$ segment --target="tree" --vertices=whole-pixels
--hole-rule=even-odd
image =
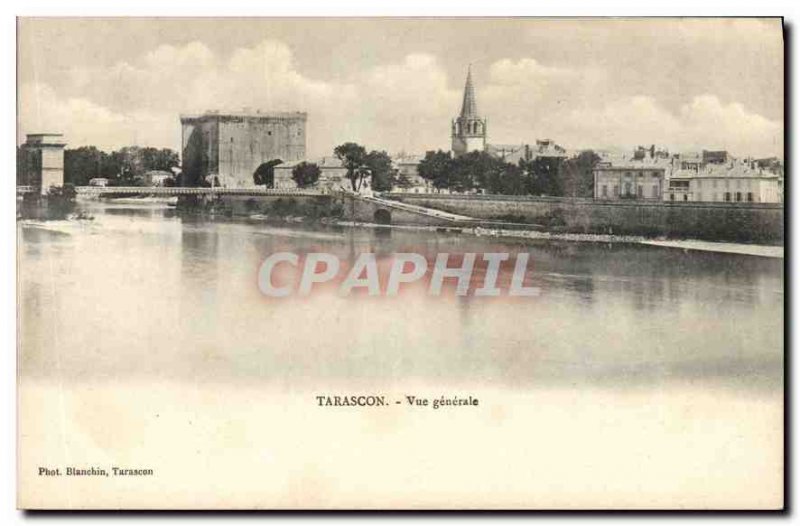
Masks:
[[[452,158],[449,152],[439,151],[427,151],[425,157],[420,162],[418,166],[418,172],[421,177],[431,182],[435,189],[443,189],[449,187],[449,173],[451,169],[450,165]]]
[[[490,193],[504,193],[505,178],[512,168],[510,164],[486,152],[480,151],[473,151],[456,158],[453,163],[455,167],[451,180],[451,188],[457,191],[471,191],[477,189],[482,189]]]
[[[456,192],[465,192],[472,191],[476,186],[476,180],[475,176],[478,163],[476,158],[471,152],[454,158],[448,164],[447,188]]]
[[[140,166],[145,172],[153,170],[164,171],[171,171],[172,168],[179,165],[179,158],[177,152],[170,149],[161,149],[149,147],[141,148],[135,153],[141,160]]]
[[[64,175],[65,183],[70,183],[76,186],[86,186],[91,179],[105,176],[108,170],[109,158],[108,154],[99,150],[93,146],[84,146],[74,149],[66,149],[64,153]]]
[[[334,154],[342,163],[347,172],[346,176],[351,181],[351,187],[354,192],[358,192],[362,185],[364,179],[369,173],[368,168],[365,164],[367,156],[366,149],[361,145],[351,142],[347,142],[334,148]]]
[[[411,188],[416,185],[407,172],[401,172],[396,178],[396,186],[403,190],[407,190]]]
[[[364,163],[371,177],[372,185],[372,189],[379,192],[390,191],[394,185],[395,181],[394,171],[392,165],[392,158],[384,151],[378,151],[372,150],[365,158]]]
[[[255,171],[253,175],[254,183],[256,185],[263,185],[267,188],[271,188],[274,187],[274,167],[283,163],[282,159],[274,159],[272,160],[261,164]]]
[[[525,195],[527,192],[526,180],[524,172],[520,166],[505,162],[496,158],[493,162],[486,164],[482,172],[479,173],[480,179],[479,183],[481,188],[487,193],[493,194],[510,195]]]
[[[562,157],[537,157],[531,160],[521,160],[519,166],[524,171],[526,180],[527,193],[534,195],[559,196],[563,196],[563,182],[560,177],[560,166],[562,162]]]
[[[579,153],[578,155],[564,161],[560,167],[561,173],[559,177],[563,182],[564,195],[570,197],[592,197],[594,190],[594,183],[593,170],[600,158],[596,153],[591,150],[587,150]]]
[[[319,166],[314,163],[308,163],[304,161],[296,165],[292,170],[292,178],[299,188],[306,188],[314,185],[319,179],[321,172]]]

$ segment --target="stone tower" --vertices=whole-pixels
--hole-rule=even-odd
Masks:
[[[486,120],[479,117],[478,113],[470,67],[467,75],[460,115],[452,121],[452,151],[456,157],[472,151],[484,151],[486,144]]]
[[[64,149],[66,145],[61,134],[47,133],[39,133],[37,134],[28,134],[26,141],[20,148],[20,158],[18,180],[18,184],[31,186],[42,194],[46,194],[51,187],[62,187],[64,183]]]
[[[200,115],[181,115],[183,173],[192,185],[215,175],[222,186],[246,188],[255,186],[254,174],[262,165],[275,161],[290,162],[306,159],[306,128],[307,114],[300,112],[265,112],[245,110],[241,112],[226,112],[210,111]]]

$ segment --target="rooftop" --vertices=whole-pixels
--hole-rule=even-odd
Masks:
[[[685,169],[676,170],[671,177],[684,179],[695,178],[779,178],[779,175],[769,170],[759,167],[755,168],[751,167],[749,163],[739,161],[720,165],[710,164],[699,170]]]
[[[291,118],[295,119],[299,118],[304,120],[308,117],[306,112],[293,111],[287,112],[272,111],[252,110],[246,108],[239,111],[229,111],[209,110],[200,114],[180,114],[181,121],[195,119],[221,119],[232,118],[281,119]]]
[[[33,134],[26,134],[26,144],[32,145],[33,144],[47,146],[65,146],[66,144],[63,139],[63,134],[57,133],[35,133]]]

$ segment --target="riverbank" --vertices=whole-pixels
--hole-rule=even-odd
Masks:
[[[698,240],[644,240],[640,243],[651,245],[689,250],[708,251],[714,252],[742,254],[782,259],[784,256],[784,246],[759,245],[739,244],[733,243],[713,242]]]
[[[784,247],[780,246],[734,243],[685,239],[681,240],[669,240],[626,235],[598,234],[555,233],[535,230],[507,229],[478,227],[472,228],[448,227],[385,225],[347,221],[339,221],[332,223],[341,226],[371,228],[432,231],[472,235],[478,237],[492,237],[500,239],[534,240],[539,241],[561,241],[587,243],[617,243],[640,244],[670,248],[745,255],[783,259],[784,255]]]
[[[549,232],[533,224],[529,230],[518,224],[504,228],[497,226],[466,226],[462,225],[444,226],[402,225],[385,225],[366,222],[345,221],[340,218],[324,215],[313,217],[305,215],[296,215],[297,210],[292,207],[278,207],[268,210],[272,213],[230,214],[202,209],[184,210],[180,212],[212,219],[224,217],[229,219],[274,225],[293,225],[311,227],[315,225],[322,227],[353,227],[369,229],[382,229],[435,232],[502,239],[540,241],[550,241],[588,243],[616,243],[639,244],[686,250],[736,254],[780,259],[784,257],[784,246],[736,243],[690,239],[671,239],[633,235]],[[143,205],[167,208],[168,204],[161,198],[110,199],[105,203],[116,205]],[[39,221],[26,221],[28,227],[35,228],[64,230],[64,221],[48,224]],[[293,213],[284,216],[277,211],[291,210]],[[75,219],[87,219],[83,217],[71,217]]]
[[[584,233],[641,236],[653,239],[695,239],[708,241],[782,246],[784,234],[784,212],[782,203],[665,202],[631,200],[623,201],[609,201],[581,198],[569,198],[492,195],[430,194],[389,193],[383,197],[404,203],[448,212],[488,221],[511,218],[516,222],[542,225],[549,230],[571,233]]]

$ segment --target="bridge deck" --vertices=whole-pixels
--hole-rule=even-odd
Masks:
[[[79,186],[74,188],[79,195],[99,195],[119,194],[136,195],[141,194],[163,196],[194,195],[224,195],[269,196],[314,196],[331,195],[327,192],[318,190],[294,189],[290,190],[257,188],[227,188],[217,187],[213,188],[201,187],[139,187],[119,186],[115,187],[85,186]],[[36,191],[35,187],[27,186],[17,186],[17,193],[22,194]]]
[[[387,207],[421,215],[443,219],[455,222],[464,222],[477,221],[474,218],[462,215],[447,212],[440,210],[404,203],[397,201],[371,196],[369,197],[362,197],[362,199]]]

